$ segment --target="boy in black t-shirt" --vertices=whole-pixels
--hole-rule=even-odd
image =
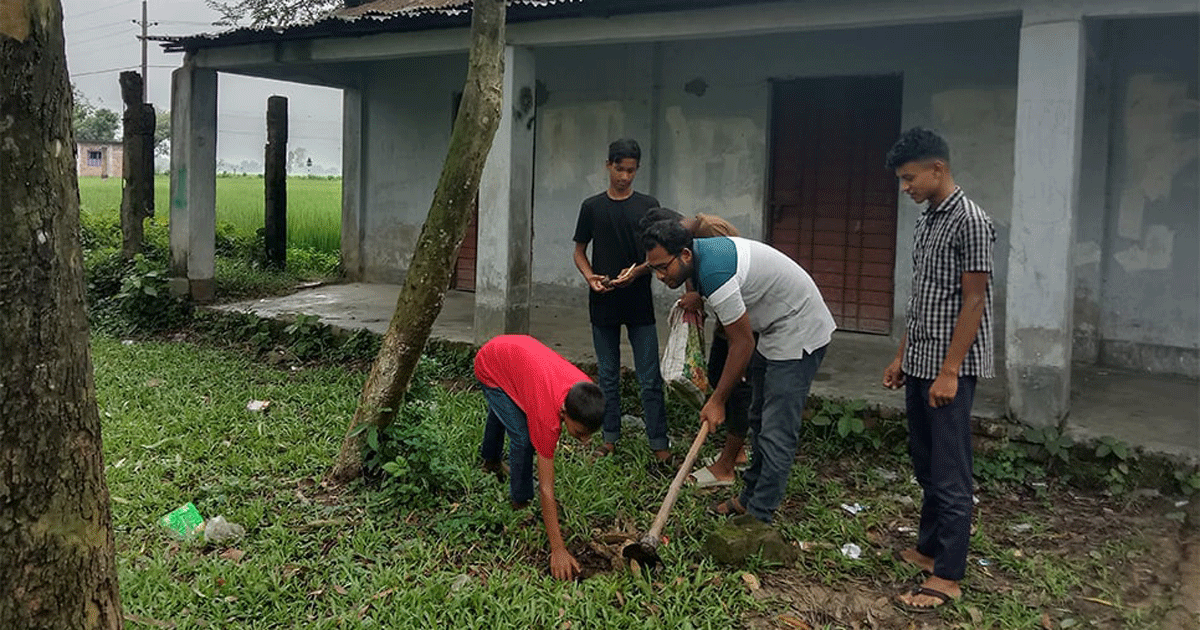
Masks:
[[[641,152],[637,142],[631,139],[621,139],[610,144],[606,168],[610,177],[607,191],[583,200],[574,237],[574,262],[590,286],[589,311],[599,375],[598,382],[605,395],[606,406],[602,433],[604,443],[598,455],[611,454],[620,435],[620,334],[622,325],[626,326],[640,385],[646,432],[650,447],[659,461],[670,463],[670,454],[661,376],[659,365],[657,335],[649,274],[633,276],[621,272],[637,266],[645,257],[638,234],[639,221],[648,209],[660,206],[655,198],[633,191],[632,184],[640,163]],[[589,242],[593,244],[591,261],[586,255]]]

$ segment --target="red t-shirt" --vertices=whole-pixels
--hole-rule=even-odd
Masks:
[[[576,382],[591,381],[582,371],[534,338],[526,335],[501,335],[483,344],[475,358],[475,375],[483,385],[502,389],[526,415],[531,442],[538,454],[549,459],[553,457],[561,430],[561,424],[558,412],[563,406],[568,391]]]

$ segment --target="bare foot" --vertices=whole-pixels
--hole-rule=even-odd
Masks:
[[[921,553],[915,548],[909,548],[896,552],[897,559],[917,567],[927,573],[932,574],[934,570],[934,559]]]
[[[593,463],[605,457],[612,456],[615,452],[615,444],[610,442],[604,442],[594,450],[590,458]]]
[[[922,585],[906,593],[902,593],[896,597],[897,604],[909,610],[918,611],[925,611],[934,609],[958,599],[963,595],[958,582],[944,579],[931,575]]]

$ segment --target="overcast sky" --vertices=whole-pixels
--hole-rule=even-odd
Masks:
[[[317,168],[341,168],[341,94],[340,90],[218,74],[218,159],[235,164],[247,160],[262,164],[265,141],[265,114],[267,97],[276,94],[289,97],[289,149],[305,148]],[[118,77],[121,70],[140,70],[141,58],[140,27],[133,22],[140,20],[142,0],[63,0],[67,61],[72,83],[94,104],[120,113],[122,109]],[[150,35],[185,35],[222,30],[211,25],[219,16],[201,0],[148,0],[148,21],[158,24],[149,28]],[[150,42],[148,50],[148,99],[158,111],[170,108],[170,73],[182,63],[183,53],[164,54],[158,42]]]

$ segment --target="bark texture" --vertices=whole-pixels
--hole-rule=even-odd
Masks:
[[[90,361],[79,233],[79,202],[71,124],[72,98],[65,61],[60,0],[3,0],[0,20],[0,350],[0,629],[115,629],[123,626],[114,558],[109,496],[104,477],[100,431]]]
[[[153,106],[143,102],[144,80],[137,72],[127,71],[120,74],[122,97],[125,107],[123,117],[123,187],[120,220],[123,238],[122,253],[126,259],[131,259],[143,250],[144,232],[144,220],[154,215],[154,168],[153,161],[156,118]]]
[[[474,0],[468,74],[447,155],[429,213],[419,238],[396,308],[337,458],[326,476],[326,481],[335,485],[357,478],[361,472],[363,440],[360,428],[366,425],[385,427],[394,419],[443,302],[453,271],[455,258],[468,226],[486,158],[501,116],[505,12],[505,0]]]

